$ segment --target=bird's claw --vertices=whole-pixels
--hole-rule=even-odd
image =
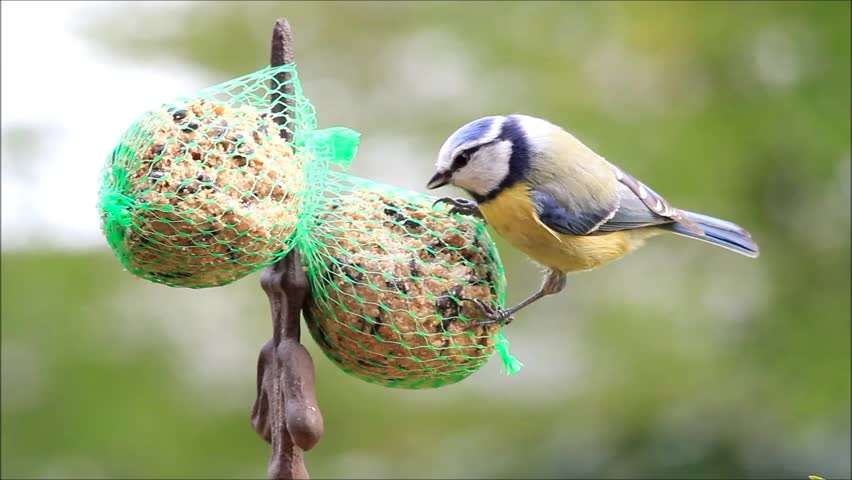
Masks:
[[[509,324],[514,320],[513,314],[514,313],[507,309],[497,309],[480,299],[461,298],[462,301],[467,301],[475,303],[486,319],[468,324],[470,328],[495,324],[505,326]]]
[[[449,212],[451,214],[459,213],[460,214],[474,216],[484,220],[484,218],[476,202],[464,198],[442,197],[437,200],[433,203],[433,207],[441,203],[446,203],[452,205],[452,207]]]

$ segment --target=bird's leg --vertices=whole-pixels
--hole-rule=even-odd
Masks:
[[[453,205],[449,212],[451,214],[457,213],[474,216],[484,220],[484,218],[476,202],[464,198],[442,197],[437,200],[433,203],[433,207],[441,203],[447,203]]]
[[[566,273],[552,270],[547,275],[540,290],[515,306],[507,309],[496,309],[479,299],[474,299],[462,298],[463,301],[470,301],[476,303],[481,311],[485,315],[486,320],[471,323],[469,327],[473,327],[498,323],[504,326],[512,322],[514,314],[538,300],[546,296],[561,292],[565,288],[566,282]]]

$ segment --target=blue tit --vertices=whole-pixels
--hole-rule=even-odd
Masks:
[[[465,190],[474,200],[445,197],[437,201],[453,204],[451,211],[479,215],[514,247],[548,270],[541,289],[536,293],[512,308],[497,310],[477,301],[488,319],[478,323],[509,323],[517,311],[546,296],[564,290],[567,273],[591,270],[620,258],[642,246],[646,239],[664,233],[672,233],[699,240],[754,258],[759,254],[758,247],[746,230],[736,224],[709,216],[672,207],[666,200],[643,183],[597,154],[564,129],[546,120],[524,115],[481,117],[461,127],[446,140],[439,152],[434,176],[428,181],[427,188],[432,189],[451,184]]]

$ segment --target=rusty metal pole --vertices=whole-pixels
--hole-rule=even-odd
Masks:
[[[304,463],[304,452],[314,447],[323,433],[323,419],[316,399],[314,366],[310,354],[300,342],[300,325],[301,315],[310,296],[310,285],[303,268],[298,249],[293,249],[286,257],[263,271],[261,275],[261,285],[269,300],[273,325],[273,337],[261,348],[257,368],[257,395],[251,412],[251,422],[257,433],[272,446],[267,472],[268,478],[272,480],[308,479],[309,475]],[[292,143],[292,133],[286,126],[290,112],[295,111],[293,86],[290,73],[281,73],[276,78],[270,106],[279,124],[281,137]],[[292,32],[286,19],[280,18],[274,24],[271,46],[271,67],[294,63]]]

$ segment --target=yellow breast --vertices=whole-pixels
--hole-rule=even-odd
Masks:
[[[551,230],[539,220],[526,186],[518,184],[503,191],[493,199],[480,203],[479,208],[488,223],[503,237],[515,247],[543,266],[563,272],[568,272],[592,269],[623,256],[641,244],[641,238],[632,232],[615,232],[603,235],[587,236],[564,235]],[[649,236],[644,233],[641,237]]]

